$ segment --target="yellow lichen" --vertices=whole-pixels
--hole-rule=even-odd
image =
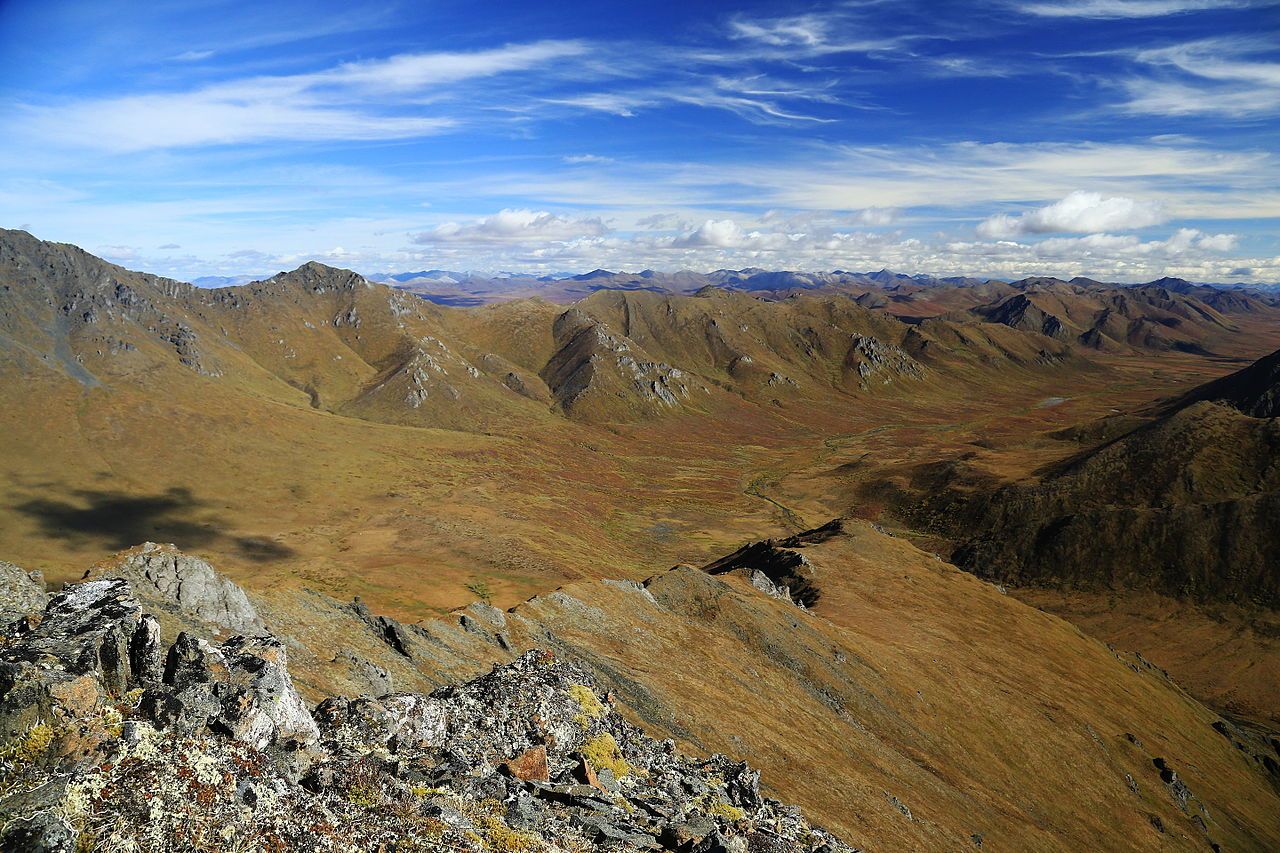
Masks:
[[[618,745],[612,735],[607,732],[603,732],[584,742],[580,748],[580,752],[594,770],[606,769],[613,773],[615,777],[620,777],[633,774],[635,770],[624,758]]]
[[[743,820],[746,818],[746,812],[742,809],[725,802],[720,801],[713,804],[709,809],[709,813],[716,816],[722,817],[732,822]]]
[[[502,853],[526,853],[540,849],[544,846],[539,836],[511,828],[503,819],[506,809],[502,802],[492,797],[477,801],[455,799],[453,804],[457,809],[482,835],[476,837],[476,842],[487,850],[493,850]],[[471,833],[464,833],[464,837],[469,837]]]
[[[18,767],[28,765],[44,757],[56,735],[56,730],[49,724],[42,721],[34,724],[22,735],[0,749],[0,760]]]
[[[420,799],[424,799],[428,797],[437,796],[446,793],[446,789],[436,787],[418,786],[410,786],[410,793],[414,796]]]
[[[575,722],[581,727],[586,728],[592,720],[601,719],[606,713],[606,708],[589,686],[578,684],[573,684],[568,687],[567,691],[581,709],[581,713],[575,716]]]

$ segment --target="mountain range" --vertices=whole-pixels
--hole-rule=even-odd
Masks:
[[[531,280],[512,277],[500,300],[448,283],[484,305],[445,305],[410,289],[454,277],[433,269],[392,285],[314,262],[261,280],[207,288],[117,267],[72,246],[0,230],[0,551],[8,633],[0,649],[2,833],[80,803],[60,781],[75,769],[108,792],[48,831],[97,832],[131,807],[112,792],[167,775],[130,738],[182,747],[226,782],[156,792],[176,813],[196,794],[239,822],[256,766],[296,813],[329,814],[340,838],[457,811],[449,844],[550,849],[585,831],[602,846],[695,851],[885,849],[1274,849],[1280,842],[1276,497],[1279,306],[1270,296],[1164,279],[1135,287],[1062,279],[924,281],[891,273],[798,275],[749,269],[668,289],[661,274],[596,272],[548,283],[573,300],[517,295]],[[404,741],[409,708],[447,708],[453,729]],[[771,805],[733,784],[715,752],[752,764]],[[498,703],[501,731],[487,730],[471,696]],[[528,709],[530,689],[550,698],[551,718]],[[694,787],[661,795],[657,779]]]

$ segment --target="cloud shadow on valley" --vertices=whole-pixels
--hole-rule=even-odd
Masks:
[[[206,505],[185,488],[175,487],[153,495],[139,495],[110,490],[79,489],[70,492],[70,499],[34,497],[13,505],[14,510],[35,520],[45,535],[66,540],[91,541],[111,550],[121,550],[148,541],[171,542],[183,549],[229,545],[243,558],[257,562],[268,562],[291,556],[295,551],[282,544],[260,536],[240,536],[227,532],[221,519],[202,511]],[[198,512],[200,521],[192,520]]]

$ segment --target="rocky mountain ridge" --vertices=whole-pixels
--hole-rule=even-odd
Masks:
[[[217,645],[181,632],[166,652],[158,622],[143,612],[127,580],[103,579],[71,585],[50,600],[44,612],[21,619],[5,634],[0,652],[0,849],[71,853],[83,850],[430,850],[521,851],[678,849],[702,853],[809,851],[836,853],[852,849],[804,821],[797,810],[760,795],[758,773],[721,755],[700,761],[679,755],[671,741],[654,742],[622,718],[585,670],[534,650],[468,683],[421,694],[325,700],[310,714],[291,683],[285,646],[272,635],[234,636]]]
[[[102,849],[169,849],[137,836],[139,826],[200,849],[227,850],[229,835],[281,849],[333,849],[392,841],[468,849],[627,849],[790,850],[834,844],[769,799],[789,800],[846,840],[878,849],[1056,849],[1072,840],[1124,839],[1136,849],[1265,849],[1280,830],[1274,823],[1276,744],[1193,703],[1143,658],[1119,653],[866,525],[846,521],[778,541],[752,544],[702,570],[680,566],[646,580],[573,583],[504,612],[478,602],[445,618],[406,623],[302,589],[237,595],[205,561],[153,544],[129,550],[63,590],[43,616],[24,617],[0,651],[0,718],[10,736],[8,815],[40,817],[8,823],[13,832],[62,832],[66,824],[111,840]],[[228,623],[256,619],[268,632],[237,636]],[[49,703],[79,703],[65,731]],[[739,758],[763,770],[757,799]],[[1041,644],[1071,666],[1046,667]],[[74,777],[49,772],[68,763],[84,762]]]

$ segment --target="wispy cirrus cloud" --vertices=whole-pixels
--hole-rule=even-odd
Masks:
[[[729,112],[754,124],[832,123],[837,119],[812,114],[808,108],[815,105],[842,103],[847,107],[854,104],[837,96],[830,81],[810,82],[806,85],[786,84],[763,75],[735,76],[709,73],[682,73],[660,85],[649,85],[628,89],[573,94],[545,99],[545,103],[631,118],[637,117],[646,111],[674,105],[684,105]]]
[[[1049,2],[1020,3],[1016,6],[1020,11],[1033,15],[1062,18],[1125,19],[1149,18],[1212,10],[1247,8],[1251,6],[1264,5],[1253,0],[1053,0]]]
[[[1134,53],[1134,60],[1152,71],[1150,75],[1130,78],[1123,84],[1130,99],[1120,106],[1125,112],[1173,116],[1214,115],[1242,118],[1280,114],[1280,63],[1274,43],[1247,37],[1233,39],[1215,38],[1163,47],[1140,50]]]
[[[823,12],[792,16],[757,18],[738,16],[729,20],[728,34],[732,39],[768,49],[769,55],[779,55],[777,51],[785,51],[785,56],[810,58],[843,53],[876,53],[890,50],[920,38],[918,34],[895,34],[879,32],[867,25],[854,4],[845,4]]]
[[[178,92],[140,94],[73,101],[57,105],[23,105],[17,110],[18,132],[41,141],[120,153],[160,149],[277,141],[373,140],[420,137],[446,132],[460,123],[451,116],[422,114],[422,99],[444,97],[443,86],[527,70],[584,53],[587,46],[575,41],[546,41],[478,51],[405,54],[378,60],[344,63],[318,72],[245,78]]]

